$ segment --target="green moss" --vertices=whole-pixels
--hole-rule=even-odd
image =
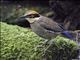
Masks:
[[[41,54],[37,54],[41,51],[39,50],[37,51],[36,49],[37,45],[43,44],[42,43],[42,39],[32,32],[31,31],[30,29],[27,29],[16,26],[8,25],[4,23],[0,23],[1,25],[1,59],[4,60],[2,59],[7,60],[13,60],[11,59],[16,60],[35,60],[39,58],[40,59],[39,55]]]
[[[19,27],[20,26],[15,26],[9,25],[5,23],[0,22],[1,26],[1,37],[0,38],[1,38],[0,42],[1,44],[0,49],[1,47],[1,52],[0,56],[1,56],[0,60],[42,60],[42,55],[45,48],[46,50],[46,47],[44,46],[40,48],[36,48],[38,47],[36,46],[43,45],[44,41],[44,39],[43,39],[38,36],[33,32],[32,33],[31,29]],[[74,42],[69,40],[69,39],[62,37],[58,36],[58,38],[57,36],[53,42],[55,43],[53,47],[53,48],[58,49],[53,51],[55,52],[53,54],[56,52],[61,52],[59,51],[57,50],[63,49],[62,51],[64,51],[63,52],[67,50],[64,50],[64,49],[68,49],[69,50],[70,48],[70,50],[69,53],[74,55],[75,56],[77,48],[76,50],[77,46],[78,45]]]

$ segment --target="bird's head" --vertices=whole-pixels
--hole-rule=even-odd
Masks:
[[[31,10],[29,11],[28,11],[24,14],[25,15],[21,17],[26,18],[24,19],[28,20],[29,23],[32,23],[36,21],[37,20],[39,20],[40,14],[38,12]]]

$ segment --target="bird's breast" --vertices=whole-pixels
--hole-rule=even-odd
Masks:
[[[40,36],[44,35],[45,31],[44,31],[43,27],[40,26],[39,23],[37,23],[33,22],[35,23],[31,24],[32,31],[39,35],[42,35]]]
[[[41,26],[40,27],[39,23],[33,22],[35,23],[31,24],[32,31],[36,33],[38,35],[43,38],[50,39],[53,37],[54,37],[55,34],[52,30],[52,32],[47,30]]]

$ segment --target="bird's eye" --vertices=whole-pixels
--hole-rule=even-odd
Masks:
[[[34,17],[39,17],[39,14],[34,14]]]
[[[33,18],[39,17],[39,14],[29,14],[31,15],[27,15],[27,17],[32,18]]]

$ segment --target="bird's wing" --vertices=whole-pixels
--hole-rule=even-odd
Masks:
[[[44,27],[46,30],[57,32],[60,32],[64,30],[62,26],[56,22],[46,17],[42,17],[38,20],[38,24],[39,22],[40,26]]]

